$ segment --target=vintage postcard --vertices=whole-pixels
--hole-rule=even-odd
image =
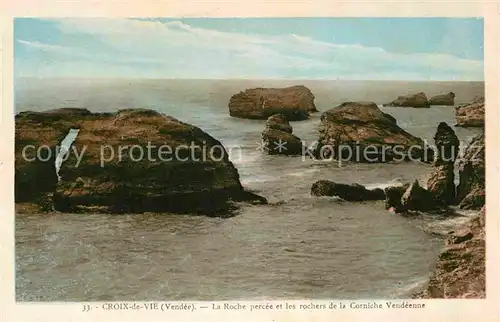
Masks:
[[[478,4],[453,15],[335,14],[243,16],[236,14],[170,14],[69,15],[15,15],[7,22],[12,68],[3,68],[4,101],[2,117],[6,153],[2,154],[2,177],[12,178],[5,185],[3,217],[12,219],[5,223],[11,260],[6,260],[10,301],[5,303],[8,320],[35,320],[38,311],[51,320],[204,319],[320,320],[373,318],[425,320],[498,320],[492,272],[498,265],[487,236],[498,242],[496,208],[494,185],[496,130],[494,121],[498,91],[498,63],[487,63],[498,54],[498,21],[496,5]]]

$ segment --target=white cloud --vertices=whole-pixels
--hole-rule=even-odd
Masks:
[[[40,50],[84,58],[92,58],[113,62],[149,62],[158,64],[155,76],[193,78],[334,78],[374,77],[400,79],[406,75],[422,79],[438,79],[442,76],[448,78],[468,80],[481,80],[483,76],[483,62],[459,58],[448,54],[399,54],[388,52],[382,48],[328,43],[293,34],[273,36],[227,32],[192,27],[180,21],[162,22],[151,20],[119,19],[57,19],[58,26],[62,34],[71,35],[90,35],[100,41],[95,44],[77,48],[50,45],[37,42],[18,40],[21,44]],[[102,48],[101,43],[105,44],[109,48]]]

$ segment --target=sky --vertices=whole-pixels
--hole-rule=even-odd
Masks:
[[[14,22],[14,57],[15,77],[72,77],[228,79],[311,79],[398,80],[441,80],[482,81],[484,77],[483,48],[483,20],[478,18],[197,18],[175,19],[151,18],[146,19],[74,18],[51,19],[17,18]]]

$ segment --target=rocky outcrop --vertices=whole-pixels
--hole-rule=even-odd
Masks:
[[[432,274],[428,284],[424,290],[415,294],[413,298],[485,298],[486,294],[485,269],[485,208],[483,207],[478,215],[456,232],[452,232],[446,240],[444,249],[439,256],[435,271]]]
[[[409,107],[422,108],[426,108],[430,107],[430,105],[426,95],[422,92],[418,93],[404,96],[398,96],[398,98],[390,103],[389,104],[385,104],[386,106],[397,107]]]
[[[394,212],[399,213],[404,212],[403,205],[402,207],[401,199],[403,195],[409,187],[411,185],[409,183],[402,185],[398,186],[394,186],[388,187],[384,189],[385,195],[385,209],[389,209],[393,208]]]
[[[370,190],[359,184],[343,184],[337,183],[330,181],[325,180],[321,180],[313,183],[311,190],[311,194],[315,196],[336,196],[347,201],[357,201],[380,200],[385,200],[385,194],[383,190],[378,188],[376,189]]]
[[[301,155],[303,147],[302,141],[296,136],[292,134],[293,130],[285,116],[282,114],[277,114],[270,117],[269,118],[266,123],[266,128],[262,134],[262,140],[264,149],[268,154],[293,155]]]
[[[420,160],[426,162],[432,162],[434,153],[432,149],[425,146],[423,141],[400,128],[394,117],[381,111],[374,102],[346,102],[321,114],[318,145],[315,153],[317,158],[328,158],[333,157],[339,159],[358,162],[381,162],[410,160]]]
[[[460,105],[455,108],[456,122],[456,126],[465,127],[484,127],[485,121],[485,106],[484,97],[480,97],[473,102],[469,104],[464,104]]]
[[[440,122],[437,129],[434,139],[436,148],[435,165],[441,165],[450,163],[454,163],[458,156],[459,152],[460,142],[457,136],[452,128],[448,124],[444,122]]]
[[[429,105],[453,106],[454,105],[454,101],[455,95],[453,92],[450,92],[446,94],[442,94],[434,96],[429,99]]]
[[[454,164],[458,155],[460,142],[453,129],[444,122],[440,122],[438,126],[434,139],[436,148],[435,166],[429,177],[427,184],[427,190],[433,194],[436,201],[442,206],[446,206],[454,204],[456,197],[456,189],[454,181],[455,176],[454,173]]]
[[[266,128],[271,129],[273,129],[286,132],[291,134],[293,131],[293,129],[285,115],[281,114],[275,114],[277,115],[270,116],[266,122]]]
[[[265,199],[243,189],[239,180],[238,171],[229,160],[227,153],[219,142],[198,128],[152,110],[130,109],[111,113],[89,113],[77,116],[73,114],[72,120],[78,120],[79,132],[72,147],[84,154],[79,163],[75,154],[69,154],[69,158],[63,163],[59,172],[62,181],[51,184],[47,190],[54,189],[53,204],[55,210],[66,212],[95,212],[118,213],[161,212],[202,214],[216,216],[227,216],[234,207],[230,201],[243,201],[259,203],[266,203]],[[75,127],[74,123],[54,123],[52,115],[37,114],[36,119],[51,128],[61,128],[61,136],[70,128]],[[52,133],[53,142],[60,142],[61,137]],[[51,176],[56,175],[51,160]],[[24,168],[18,167],[18,173],[24,173]],[[15,144],[26,144],[26,141],[19,141]],[[45,133],[39,129],[35,133]]]
[[[458,161],[459,173],[459,184],[457,188],[457,202],[462,209],[480,209],[485,203],[485,144],[484,133],[474,138],[466,149],[462,158]]]
[[[45,207],[47,196],[51,194],[54,190],[58,180],[55,167],[55,160],[59,149],[58,147],[71,128],[76,129],[80,127],[82,117],[91,113],[86,109],[67,108],[69,109],[58,109],[41,112],[21,112],[15,116],[15,203],[33,202],[41,207],[40,211],[50,207]]]
[[[454,163],[449,163],[447,164],[443,164],[436,167],[432,171],[427,183],[427,190],[433,194],[435,200],[439,202],[442,206],[446,206],[454,204],[456,197],[456,187],[454,181]]]
[[[435,199],[433,194],[427,190],[421,187],[418,181],[419,180],[415,180],[407,189],[401,198],[401,208],[405,211],[429,211],[434,210],[437,208]]]
[[[317,111],[314,101],[314,96],[310,90],[304,86],[300,85],[284,88],[260,88],[248,89],[232,96],[229,103],[229,111],[231,116],[240,118],[255,119],[265,119],[275,114],[284,114],[288,120],[293,121],[304,120],[309,117],[309,113]]]

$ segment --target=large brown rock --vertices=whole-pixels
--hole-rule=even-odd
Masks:
[[[376,189],[370,190],[359,184],[341,184],[326,180],[321,180],[314,183],[311,188],[311,194],[315,196],[336,196],[341,198],[347,201],[357,201],[380,200],[385,200],[385,194],[383,190],[378,188]]]
[[[381,162],[410,160],[419,160],[432,163],[434,151],[425,145],[423,141],[400,128],[394,117],[381,111],[374,102],[346,102],[321,114],[321,121],[319,129],[319,138],[316,150],[316,157],[323,158],[333,157],[339,159],[358,162]]]
[[[263,148],[268,154],[277,155],[302,155],[303,145],[301,139],[292,134],[293,130],[285,116],[282,113],[269,117],[266,123],[266,129],[263,131],[262,136]]]
[[[300,85],[284,88],[260,88],[248,89],[232,96],[229,103],[229,111],[231,116],[235,117],[251,119],[265,119],[275,114],[281,114],[285,115],[287,119],[291,121],[304,120],[309,118],[309,113],[317,111],[314,102],[314,96],[310,90],[304,86]]]
[[[430,107],[429,102],[425,93],[421,92],[420,93],[407,95],[403,96],[397,96],[399,97],[390,103],[386,105],[396,107],[405,107],[426,108]]]
[[[435,105],[448,106],[452,106],[454,105],[454,101],[455,95],[453,92],[448,92],[450,93],[437,95],[429,99],[429,105]]]
[[[427,183],[427,190],[434,195],[434,199],[438,202],[443,206],[446,206],[454,204],[456,197],[456,187],[454,181],[454,163],[447,163],[435,167],[431,173]]]
[[[459,184],[457,188],[457,202],[462,209],[480,209],[485,203],[485,146],[484,133],[474,138],[466,149],[462,158],[458,161],[459,173]]]
[[[440,165],[450,163],[454,163],[459,153],[460,142],[457,136],[452,128],[448,124],[444,122],[440,122],[437,129],[434,139],[436,147],[435,165]]]
[[[83,154],[80,164],[75,154],[69,154],[69,158],[62,164],[59,173],[62,180],[56,185],[50,185],[54,190],[53,203],[56,210],[66,212],[98,212],[121,213],[158,212],[186,213],[227,216],[234,207],[230,201],[244,201],[266,203],[265,199],[243,189],[239,180],[238,171],[229,160],[227,153],[219,142],[198,128],[152,110],[131,109],[110,113],[100,113],[75,116],[71,119],[78,119],[79,132],[72,147]],[[74,127],[74,123],[61,125],[42,114],[35,116],[50,127],[56,126],[64,129],[63,133],[69,128]]]
[[[21,112],[15,116],[15,203],[28,202],[45,203],[47,198],[47,194],[51,194],[54,190],[58,180],[55,167],[55,162],[60,143],[68,133],[70,129],[79,129],[81,122],[81,117],[90,114],[90,111],[83,109],[67,108],[69,109],[58,109],[41,112]]]
[[[485,208],[483,207],[478,215],[476,216],[457,231],[449,235],[445,242],[445,247],[439,256],[435,269],[430,278],[428,285],[420,292],[414,294],[413,298],[485,298],[486,294],[485,261]]]
[[[485,106],[484,97],[480,97],[473,102],[469,104],[464,104],[460,105],[455,108],[456,120],[456,126],[465,127],[484,127],[485,121]]]

